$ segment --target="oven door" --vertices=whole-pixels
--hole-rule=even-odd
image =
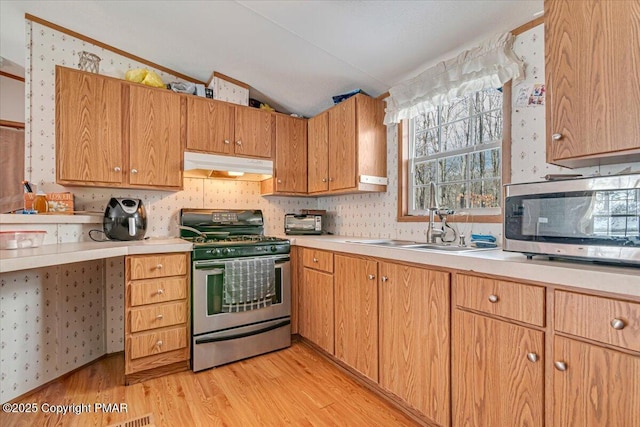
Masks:
[[[275,255],[270,257],[264,256],[245,259],[249,260],[256,259],[262,260],[273,259],[275,272],[275,292],[266,300],[253,303],[242,307],[242,311],[224,306],[225,269],[225,263],[230,260],[217,260],[197,261],[193,262],[192,297],[192,306],[193,332],[194,336],[286,317],[291,315],[290,262],[289,255]]]

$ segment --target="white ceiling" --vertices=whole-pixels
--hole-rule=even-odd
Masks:
[[[434,63],[448,58],[492,35],[513,29],[534,19],[534,14],[543,10],[543,0],[513,0],[491,1],[478,0],[420,1],[150,1],[145,0],[19,1],[0,0],[0,55],[24,66],[24,12],[28,13],[206,82],[214,70],[247,83],[252,87],[251,96],[269,101],[281,110],[311,116],[331,106],[331,96],[360,88],[373,97],[383,93],[392,86],[418,73]]]

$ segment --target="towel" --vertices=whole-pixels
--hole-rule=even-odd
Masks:
[[[270,305],[272,298],[275,294],[275,259],[268,257],[266,258],[257,258],[233,260],[225,262],[225,271],[223,287],[223,311],[232,312],[246,311]]]

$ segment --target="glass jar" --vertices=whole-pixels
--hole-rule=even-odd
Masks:
[[[38,192],[35,197],[33,204],[33,210],[37,211],[37,213],[44,213],[48,212],[48,203],[46,198],[46,194],[42,192]]]

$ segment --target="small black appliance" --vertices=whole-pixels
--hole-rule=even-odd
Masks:
[[[117,198],[111,198],[105,210],[103,223],[104,231],[108,239],[121,241],[136,240],[142,240],[145,234],[147,225],[146,212],[141,199]]]

